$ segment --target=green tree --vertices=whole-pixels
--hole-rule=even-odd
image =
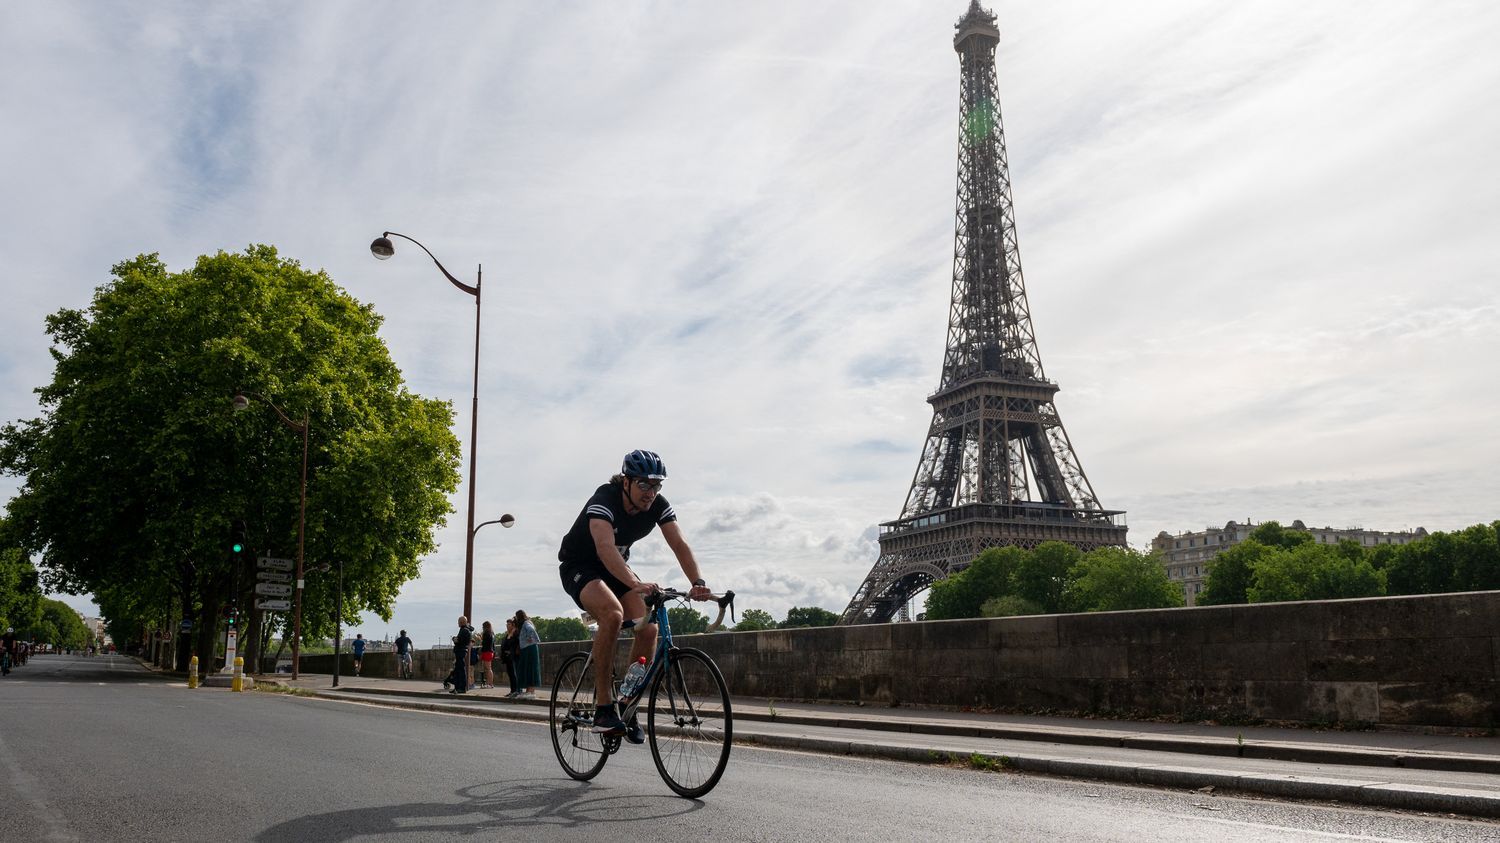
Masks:
[[[1006,617],[1043,614],[1042,609],[1035,604],[1017,595],[1010,594],[989,598],[981,605],[979,617]]]
[[[1208,562],[1208,578],[1204,589],[1195,602],[1199,605],[1218,605],[1241,604],[1250,602],[1248,592],[1253,582],[1255,566],[1262,560],[1286,551],[1280,547],[1263,544],[1254,538],[1250,538],[1223,551]]]
[[[39,586],[39,577],[37,571],[18,547],[0,549],[0,631],[8,627],[25,629],[39,622],[42,616],[43,596]]]
[[[1310,532],[1293,528],[1285,528],[1276,521],[1268,521],[1263,523],[1250,533],[1247,539],[1256,541],[1266,546],[1287,549],[1291,549],[1303,544],[1312,542],[1313,538]]]
[[[542,642],[561,641],[573,641],[588,640],[589,636],[587,628],[580,618],[568,616],[554,618],[547,618],[535,617],[530,618]],[[504,633],[497,633],[497,649],[499,637]]]
[[[769,612],[759,609],[749,609],[742,613],[738,622],[734,627],[734,631],[751,631],[775,629],[777,625],[773,617]]]
[[[1103,547],[1087,552],[1070,571],[1065,602],[1069,610],[1087,612],[1178,607],[1185,603],[1181,588],[1169,580],[1159,556],[1144,554],[1131,548]]]
[[[1306,543],[1286,551],[1273,554],[1259,561],[1254,569],[1253,582],[1248,591],[1250,603],[1300,600],[1315,600],[1378,596],[1385,592],[1384,576],[1364,560],[1355,561],[1328,545]]]
[[[297,543],[301,442],[258,397],[246,413],[232,413],[229,397],[242,390],[273,398],[293,418],[310,420],[306,549],[307,562],[343,560],[343,618],[350,623],[365,609],[388,619],[394,596],[434,548],[433,530],[444,522],[458,477],[459,451],[449,404],[410,394],[378,334],[381,317],[345,293],[325,273],[308,271],[268,246],[252,246],[244,253],[207,255],[183,272],[171,273],[154,254],[119,263],[85,310],[63,309],[46,319],[55,365],[52,382],[39,390],[43,416],[0,429],[0,470],[25,479],[7,508],[22,547],[40,555],[44,585],[60,591],[109,593],[116,609],[140,614],[138,619],[160,629],[175,615],[194,619],[199,657],[210,661],[221,609],[238,595],[240,606],[252,605],[254,555],[293,556]],[[334,577],[309,575],[303,598],[303,634],[313,638],[331,633]],[[251,548],[233,563],[226,545],[234,519],[247,521]]]
[[[927,619],[932,620],[979,617],[984,616],[982,608],[987,601],[1015,593],[1016,573],[1029,559],[1029,551],[1015,546],[986,548],[963,571],[933,583],[927,598],[925,612]]]
[[[789,609],[786,619],[779,624],[777,628],[819,627],[832,626],[838,622],[840,615],[820,607],[813,606],[811,607],[796,607]]]
[[[710,619],[706,616],[689,606],[676,606],[668,609],[668,617],[673,635],[702,633],[707,630]]]
[[[75,610],[60,600],[46,599],[43,604],[41,618],[35,629],[31,630],[35,641],[51,643],[56,647],[77,649],[85,646],[92,641],[92,634],[84,624]]]
[[[1068,584],[1069,572],[1082,557],[1082,552],[1077,546],[1057,541],[1048,541],[1040,544],[1030,552],[1015,573],[1015,593],[1038,606],[1046,613],[1050,614],[1064,611],[1064,594]]]

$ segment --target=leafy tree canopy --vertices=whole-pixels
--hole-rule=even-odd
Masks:
[[[1254,567],[1263,559],[1285,552],[1280,546],[1265,544],[1254,538],[1249,538],[1221,552],[1208,562],[1208,579],[1204,589],[1196,601],[1198,605],[1218,605],[1241,604],[1249,602],[1248,591],[1252,584]]]
[[[587,628],[580,618],[565,616],[556,618],[548,618],[534,617],[530,618],[541,640],[545,642],[558,641],[574,641],[589,640],[589,634]],[[503,635],[503,629],[497,632],[497,643],[499,635]]]
[[[676,606],[668,608],[668,617],[673,635],[680,635],[700,633],[707,631],[710,620],[707,616],[689,606]]]
[[[789,609],[786,619],[779,624],[777,628],[817,627],[832,626],[839,620],[839,615],[821,607],[811,606],[813,607],[796,607]]]
[[[24,478],[7,511],[23,548],[40,554],[44,585],[61,590],[106,595],[112,611],[137,613],[161,623],[173,602],[211,622],[239,582],[241,606],[248,609],[253,579],[245,562],[233,564],[226,549],[232,520],[246,521],[250,547],[244,555],[294,556],[297,542],[302,437],[284,425],[266,399],[309,426],[306,545],[307,565],[343,560],[345,619],[367,609],[386,619],[398,588],[418,574],[420,558],[434,549],[433,532],[450,510],[448,495],[457,485],[459,453],[449,404],[410,394],[377,332],[381,318],[338,287],[325,273],[308,271],[268,246],[252,246],[243,253],[202,256],[192,268],[172,274],[154,253],[120,263],[86,309],[62,309],[45,320],[56,365],[52,381],[38,390],[44,415],[0,429],[0,470]],[[304,596],[304,635],[330,633],[335,578],[313,574]],[[234,414],[229,398],[238,392],[256,393],[248,410]],[[200,656],[211,639],[211,628],[200,640]]]
[[[1087,552],[1069,572],[1066,603],[1070,611],[1107,611],[1179,607],[1185,604],[1181,588],[1169,580],[1164,566],[1158,556],[1145,554],[1130,548],[1104,547]]]
[[[1285,551],[1273,553],[1258,561],[1254,568],[1253,582],[1248,591],[1249,600],[1254,603],[1280,601],[1333,599],[1378,596],[1385,592],[1384,576],[1363,559],[1352,560],[1332,546],[1306,543]]]
[[[750,609],[743,612],[734,628],[735,631],[750,631],[775,629],[777,625],[773,617],[769,612],[759,609]]]
[[[20,549],[12,547],[0,549],[0,631],[8,627],[24,631],[41,621],[44,600],[39,585],[38,573]]]

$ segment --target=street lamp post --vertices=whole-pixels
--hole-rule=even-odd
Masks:
[[[479,384],[480,335],[482,264],[477,270],[475,284],[471,286],[461,282],[452,275],[423,244],[409,236],[395,232],[387,231],[372,242],[370,248],[373,256],[380,260],[387,260],[395,254],[394,246],[389,238],[393,236],[405,239],[419,246],[433,261],[446,278],[456,287],[474,298],[475,308],[475,326],[473,396],[471,415],[470,463],[465,565],[464,617],[472,617],[474,536],[478,529],[475,525],[478,390]]]
[[[297,680],[300,675],[300,641],[304,571],[305,523],[307,492],[307,472],[309,444],[309,416],[305,411],[301,423],[293,421],[273,402],[261,394],[253,392],[236,393],[233,399],[233,407],[237,413],[249,407],[247,395],[254,396],[271,407],[286,426],[302,436],[302,451],[298,537],[296,568],[294,623],[292,646],[293,655],[292,678]],[[264,655],[257,652],[257,662]]]

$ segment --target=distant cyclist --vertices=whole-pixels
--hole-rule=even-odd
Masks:
[[[647,614],[644,598],[658,589],[657,584],[642,581],[628,565],[631,545],[658,527],[692,586],[691,599],[708,600],[710,592],[695,559],[678,526],[674,510],[659,493],[667,473],[661,458],[652,451],[635,450],[625,456],[620,472],[595,491],[564,538],[559,552],[560,576],[565,590],[579,607],[590,614],[599,624],[592,648],[595,676],[596,708],[593,732],[608,735],[623,735],[629,742],[641,744],[645,737],[636,717],[628,724],[622,721],[613,699],[611,684],[615,647],[625,619],[639,619]],[[652,657],[657,631],[654,622],[635,627],[630,661]]]
[[[412,640],[407,636],[407,632],[403,628],[394,643],[396,652],[398,671],[398,677],[402,679],[410,679],[412,670]]]

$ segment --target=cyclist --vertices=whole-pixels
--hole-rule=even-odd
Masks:
[[[634,450],[625,456],[620,473],[598,488],[584,506],[563,541],[559,552],[561,584],[574,602],[596,620],[598,627],[592,646],[595,674],[596,710],[592,732],[607,735],[623,735],[630,743],[642,744],[645,736],[635,716],[628,725],[622,721],[613,699],[611,684],[615,644],[626,620],[646,617],[645,596],[657,591],[658,585],[640,580],[628,564],[631,545],[658,527],[692,586],[690,598],[705,601],[711,593],[680,530],[673,507],[658,493],[668,474],[660,457],[652,451]],[[631,662],[652,656],[657,630],[654,622],[636,626],[630,657]]]
[[[407,635],[406,630],[402,629],[399,636],[394,642],[396,650],[398,669],[398,677],[402,679],[410,679],[412,670],[412,641]]]

